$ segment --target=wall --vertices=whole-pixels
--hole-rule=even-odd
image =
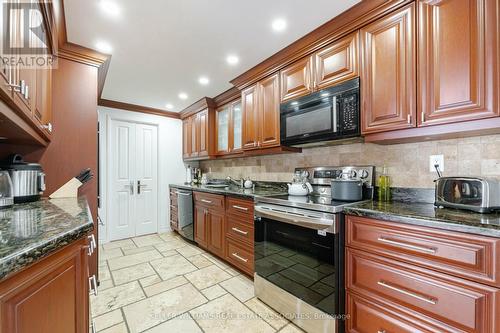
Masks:
[[[201,162],[201,166],[205,173],[211,168],[212,176],[216,178],[223,178],[229,176],[240,178],[249,177],[255,180],[272,181],[290,181],[295,167],[306,166],[331,166],[352,164],[356,165],[369,164],[375,165],[379,174],[385,164],[388,168],[388,172],[392,179],[392,187],[403,187],[430,188],[434,186],[433,181],[436,177],[435,173],[429,171],[429,155],[443,154],[445,159],[444,168],[444,176],[451,176],[459,175],[464,176],[472,175],[500,178],[500,135],[494,135],[459,139],[394,145],[381,145],[361,143],[346,145],[303,149],[303,153],[210,161]]]
[[[158,231],[162,232],[170,230],[169,218],[170,214],[170,204],[168,184],[173,183],[182,183],[185,178],[185,168],[182,159],[182,123],[180,120],[141,113],[103,107],[99,107],[100,144],[101,196],[102,201],[101,210],[99,214],[103,220],[104,226],[100,226],[100,241],[108,241],[107,232],[108,223],[106,210],[107,198],[105,189],[107,181],[106,166],[107,147],[106,140],[107,133],[106,133],[108,117],[125,121],[150,124],[158,126],[158,147],[159,151],[158,158],[158,187],[159,191],[158,196]]]

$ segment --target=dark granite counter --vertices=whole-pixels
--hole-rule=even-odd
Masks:
[[[207,186],[199,185],[172,184],[171,184],[169,186],[172,188],[177,188],[209,193],[217,194],[228,195],[245,198],[250,198],[252,199],[257,196],[269,196],[287,194],[287,188],[282,186],[277,185],[257,186],[253,189],[246,189],[240,188],[236,186],[229,186],[221,188],[216,188]]]
[[[57,250],[86,235],[93,227],[92,219],[86,199],[66,198],[65,199],[41,200],[36,202],[16,205],[12,208],[0,210],[0,280],[49,255]]]
[[[374,201],[371,201],[349,206],[345,208],[345,214],[361,216],[383,220],[425,226],[429,227],[468,233],[496,237],[500,237],[500,212],[492,214],[481,214],[468,211],[444,208],[436,208],[433,204],[425,203],[397,202],[393,202],[387,203]]]

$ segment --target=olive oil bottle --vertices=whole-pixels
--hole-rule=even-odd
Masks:
[[[390,179],[390,178],[387,173],[387,169],[384,165],[382,174],[379,176],[378,181],[378,200],[384,202],[388,202],[391,200]]]

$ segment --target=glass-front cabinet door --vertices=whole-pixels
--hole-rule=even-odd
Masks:
[[[229,151],[229,129],[230,107],[228,106],[217,111],[217,152],[222,153]]]
[[[241,101],[238,101],[232,104],[232,116],[233,136],[233,150],[238,151],[242,149],[242,112]]]
[[[241,101],[239,100],[223,106],[217,110],[216,124],[217,126],[217,155],[223,155],[237,153],[242,150],[242,112]]]

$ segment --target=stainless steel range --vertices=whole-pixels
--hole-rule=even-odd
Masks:
[[[331,181],[346,177],[351,181],[361,180],[363,191],[362,200],[372,200],[374,191],[374,166],[347,166],[345,167],[320,167],[304,169],[300,168],[295,171],[307,171],[309,180],[314,190],[309,196],[292,196],[256,197],[255,202],[255,290],[256,296],[308,332],[319,333],[343,332],[345,315],[344,306],[344,219],[341,213],[345,206],[358,203],[332,200]]]

